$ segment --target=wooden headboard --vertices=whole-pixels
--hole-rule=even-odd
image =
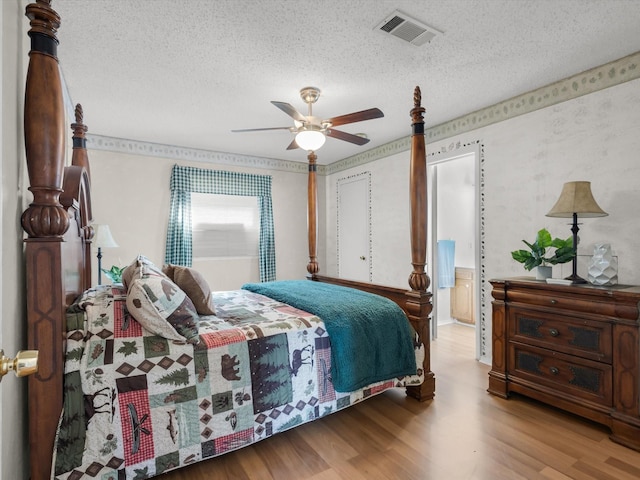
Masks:
[[[65,139],[68,134],[57,54],[57,32],[61,19],[51,7],[51,0],[38,0],[25,9],[30,22],[31,50],[25,90],[24,130],[29,181],[33,201],[22,215],[22,226],[27,235],[25,242],[28,349],[39,350],[39,372],[29,378],[29,427],[31,480],[49,479],[53,445],[63,398],[63,369],[66,308],[78,295],[91,286],[91,267],[90,248],[93,235],[90,190],[91,181],[85,141],[86,128],[81,107],[76,107],[73,129],[73,154],[70,164],[65,164]],[[416,86],[412,116],[410,195],[412,227],[411,236],[413,270],[409,277],[410,291],[326,277],[319,274],[316,252],[317,228],[315,154],[309,154],[309,276],[312,280],[336,283],[374,292],[392,299],[404,309],[425,347],[424,384],[407,388],[408,395],[421,400],[433,399],[436,379],[430,369],[429,340],[429,319],[431,311],[431,294],[427,292],[430,281],[425,271],[426,259],[426,161],[420,90]]]

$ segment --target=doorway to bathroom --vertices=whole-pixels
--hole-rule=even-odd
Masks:
[[[480,248],[480,163],[479,146],[475,144],[451,152],[433,155],[427,158],[428,198],[429,209],[428,218],[428,273],[432,280],[433,306],[431,329],[432,338],[438,339],[438,327],[450,324],[456,324],[475,329],[475,358],[480,359],[481,330],[477,327],[480,317],[480,273],[481,269]]]

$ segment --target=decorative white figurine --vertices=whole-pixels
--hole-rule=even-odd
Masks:
[[[614,257],[611,250],[611,245],[607,243],[603,243],[594,245],[594,254],[590,261],[588,269],[588,280],[592,285],[605,286],[614,285],[618,283],[618,262],[617,257]]]

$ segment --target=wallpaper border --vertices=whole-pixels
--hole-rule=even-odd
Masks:
[[[544,108],[591,93],[640,78],[640,51],[625,57],[585,71],[548,85],[514,97],[425,130],[425,139],[427,143],[432,143]],[[152,156],[225,165],[292,172],[306,174],[308,169],[306,162],[298,162],[220,152],[124,139],[91,134],[87,134],[87,147],[91,149],[111,151],[121,153]],[[406,151],[410,149],[410,135],[350,157],[339,160],[329,165],[318,165],[318,175],[333,174],[389,156]]]
[[[87,134],[87,148],[91,149],[136,155],[151,156],[179,160],[202,162],[219,165],[226,165],[291,172],[305,174],[309,173],[307,163],[243,155],[199,149],[117,138],[92,134]],[[319,166],[318,173],[324,174],[323,169]]]
[[[640,78],[640,51],[620,59],[580,73],[548,85],[511,98],[485,108],[424,130],[426,143],[432,143],[544,108],[588,94]],[[379,147],[335,162],[327,166],[327,174],[335,173],[408,150],[410,146],[410,135]]]

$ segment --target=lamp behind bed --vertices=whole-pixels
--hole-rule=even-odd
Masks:
[[[101,285],[102,261],[102,248],[115,248],[119,246],[114,239],[111,233],[109,225],[103,224],[94,224],[95,237],[93,241],[97,249],[98,269],[98,285]]]

